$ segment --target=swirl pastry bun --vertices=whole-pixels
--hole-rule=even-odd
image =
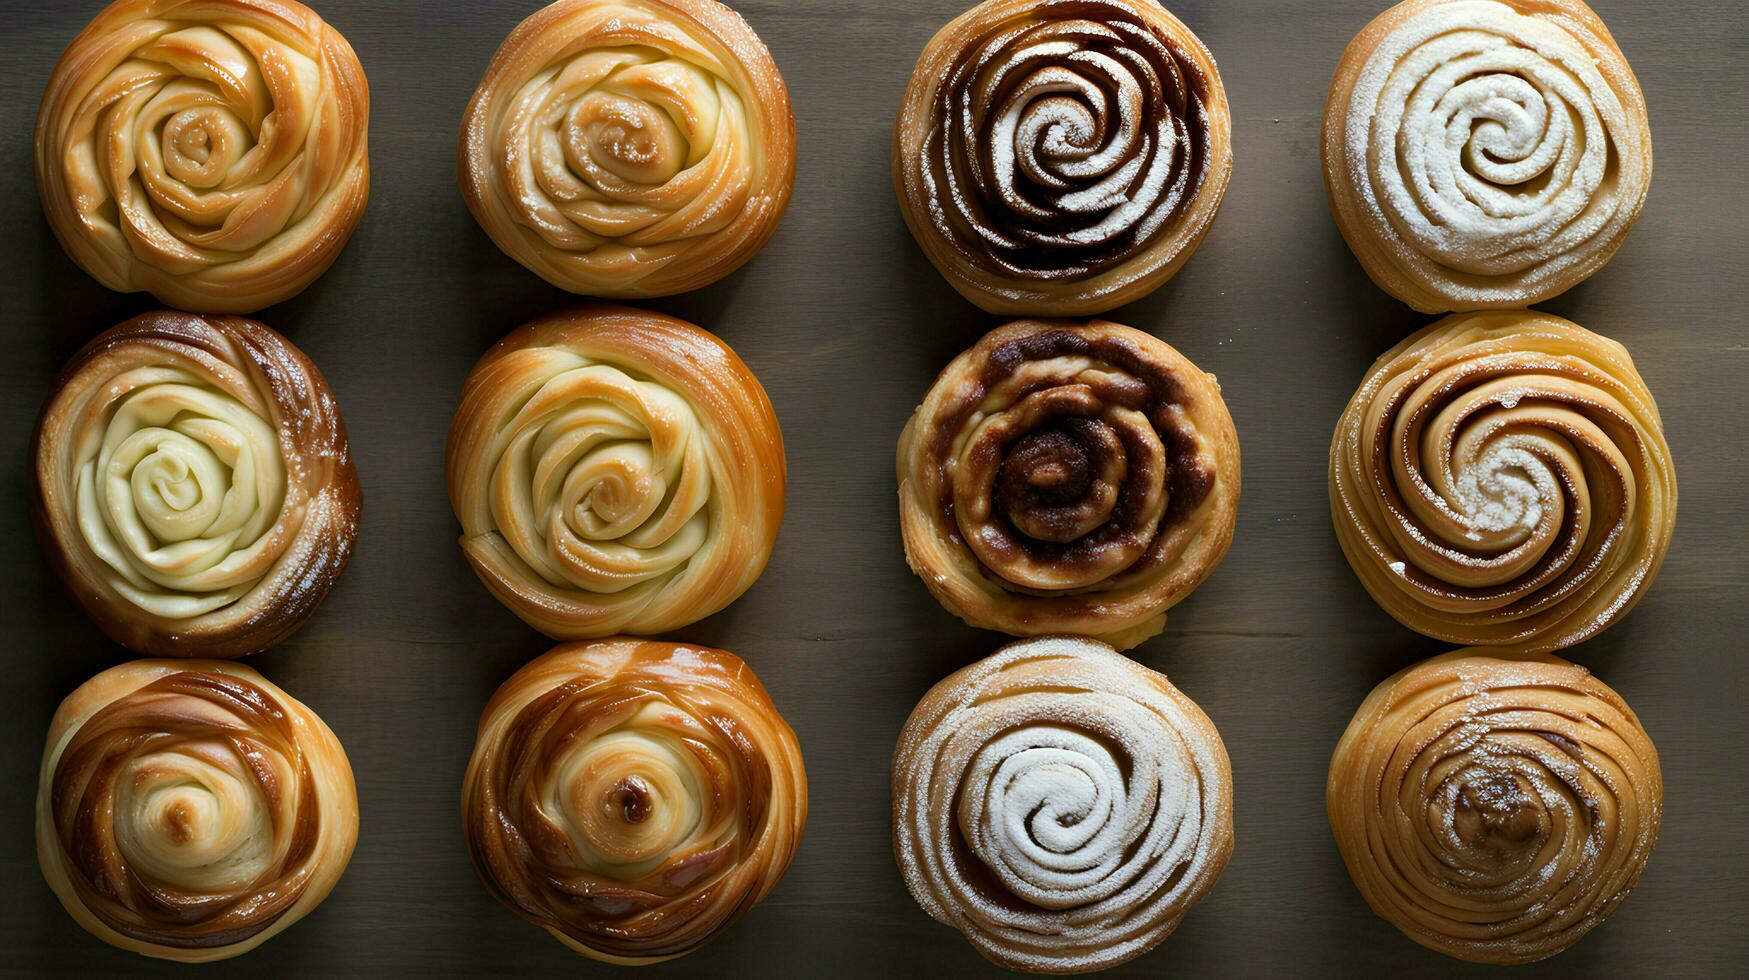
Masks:
[[[367,130],[370,100],[364,72],[346,39],[297,0],[116,0],[71,43],[50,78],[37,121],[35,142],[39,191],[50,228],[75,262],[109,289],[149,292],[167,305],[207,313],[248,313],[299,294],[334,262],[361,217],[368,194]]]
[[[621,964],[651,963],[691,953],[766,897],[794,856],[807,816],[807,784],[797,740],[746,663],[725,651],[654,641],[616,639],[560,645],[514,674],[488,702],[465,778],[463,810],[468,845],[480,877],[499,900],[586,957]]]
[[[1652,584],[1669,546],[1678,503],[1675,473],[1655,402],[1624,347],[1563,319],[1534,312],[1454,314],[1418,332],[1378,359],[1337,423],[1328,471],[1333,522],[1343,551],[1368,592],[1400,623],[1427,635],[1452,642],[1548,651],[1571,646],[1601,631],[1624,616]]]
[[[1658,753],[1622,697],[1585,670],[1552,655],[1466,648],[1413,665],[1382,682],[1365,700],[1341,739],[1332,760],[1326,794],[1330,824],[1349,872],[1371,908],[1417,943],[1450,956],[1481,963],[1520,964],[1559,954],[1604,920],[1633,888],[1659,835],[1662,787]]]
[[[893,760],[894,851],[911,894],[934,919],[959,929],[984,957],[1007,969],[1054,974],[1090,972],[1132,960],[1161,943],[1218,880],[1233,850],[1232,783],[1228,755],[1210,719],[1162,675],[1134,663],[1101,642],[1079,638],[1047,637],[1013,643],[937,683],[916,707],[903,729]]]
[[[1652,145],[1644,98],[1629,65],[1601,20],[1581,0],[1405,0],[1377,17],[1348,45],[1332,83],[1323,124],[1322,151],[1326,187],[1340,231],[1370,277],[1388,293],[1424,313],[1527,307],[1560,294],[1598,271],[1622,245],[1644,202],[1652,172]]]
[[[523,21],[500,46],[467,109],[460,137],[458,181],[472,214],[501,250],[555,286],[576,293],[618,298],[663,296],[704,287],[741,267],[773,235],[787,205],[795,174],[795,130],[787,90],[767,47],[737,13],[714,0],[557,0]]]
[[[266,649],[287,638],[315,611],[350,559],[359,526],[361,495],[339,410],[324,378],[305,355],[275,331],[250,319],[159,311],[133,318],[100,335],[70,360],[53,388],[33,435],[33,511],[46,557],[79,602],[113,640],[136,651],[165,656],[234,657]]]
[[[594,305],[537,319],[505,337],[482,358],[468,378],[448,439],[447,470],[450,499],[463,528],[462,547],[477,573],[497,598],[530,625],[554,639],[594,638],[621,632],[648,634],[676,629],[719,611],[740,596],[761,575],[775,542],[785,503],[786,463],[779,425],[765,392],[746,365],[720,339],[676,318],[624,307]]]
[[[359,814],[353,776],[341,743],[316,714],[248,667],[223,661],[139,660],[108,669],[82,685],[62,703],[50,726],[36,804],[37,850],[45,880],[80,926],[113,946],[154,957],[194,964],[246,953],[307,915],[327,897],[342,875],[356,844]]]
[[[1239,443],[1217,382],[1164,342],[1144,332],[1113,323],[1027,320],[1000,326],[948,364],[900,436],[897,461],[903,534],[908,563],[942,604],[971,625],[1018,635],[1086,633],[1125,650],[1162,631],[1167,611],[1212,573],[1231,543],[1240,489]]]
[[[893,177],[904,219],[925,253],[957,291],[984,310],[997,314],[1076,316],[1103,312],[1146,295],[1171,278],[1204,238],[1223,197],[1231,170],[1230,113],[1213,57],[1194,34],[1155,0],[985,0],[947,25],[925,47],[908,86],[894,132]]]

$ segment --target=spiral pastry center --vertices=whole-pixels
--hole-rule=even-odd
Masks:
[[[995,272],[1038,281],[1085,277],[1120,264],[1150,246],[1194,201],[1208,166],[1207,79],[1168,39],[1125,5],[1091,1],[1047,5],[1049,10],[987,25],[978,41],[964,47],[937,93],[936,128],[924,141],[925,180],[942,205],[931,212],[936,227],[976,262]]]
[[[646,713],[673,710],[648,706],[626,723],[631,728],[594,739],[561,765],[553,785],[563,798],[555,803],[570,829],[579,855],[579,867],[618,878],[636,879],[699,832],[705,810],[701,803],[711,793],[710,775],[697,764],[688,748],[669,737],[637,731],[659,721]]]

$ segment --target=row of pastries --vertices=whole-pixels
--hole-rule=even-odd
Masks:
[[[1214,572],[1233,540],[1241,483],[1238,434],[1216,379],[1152,333],[1094,317],[1150,293],[1180,270],[1214,223],[1233,165],[1229,108],[1210,49],[1155,0],[984,0],[939,30],[919,58],[893,129],[891,169],[900,210],[919,247],[956,291],[988,312],[1011,317],[945,366],[900,434],[895,458],[904,556],[930,594],[966,623],[1019,639],[932,687],[907,720],[892,762],[893,854],[914,899],[998,965],[1044,974],[1102,970],[1154,949],[1216,884],[1234,849],[1232,769],[1215,724],[1186,694],[1124,653],[1164,631],[1168,611]],[[1644,99],[1606,27],[1579,0],[1408,0],[1379,15],[1342,55],[1323,120],[1323,179],[1341,234],[1377,285],[1418,310],[1448,314],[1379,357],[1336,424],[1328,489],[1339,545],[1367,591],[1405,627],[1464,648],[1403,669],[1364,701],[1331,759],[1326,807],[1339,852],[1370,907],[1417,942],[1465,960],[1523,962],[1558,953],[1605,919],[1636,881],[1659,831],[1661,779],[1653,744],[1619,694],[1557,654],[1620,621],[1655,579],[1675,522],[1675,477],[1656,404],[1624,347],[1572,322],[1526,309],[1601,269],[1639,215],[1652,168]],[[33,437],[33,511],[48,562],[107,636],[149,657],[105,671],[73,692],[52,720],[37,805],[39,859],[51,887],[80,925],[121,948],[191,962],[242,954],[310,912],[338,882],[357,840],[358,798],[341,743],[313,712],[235,658],[279,644],[311,616],[349,562],[362,495],[334,395],[308,356],[248,313],[298,294],[333,262],[361,217],[369,187],[367,82],[344,37],[293,0],[118,0],[73,40],[49,83],[36,129],[37,173],[49,226],[74,261],[110,289],[149,292],[167,305],[100,334],[62,370]],[[748,665],[731,653],[660,639],[732,604],[765,569],[785,509],[786,457],[775,410],[749,366],[707,330],[658,313],[598,302],[536,318],[489,349],[465,380],[443,466],[464,556],[497,600],[559,645],[514,674],[487,703],[462,788],[466,843],[482,882],[499,901],[584,955],[615,963],[651,963],[696,950],[769,894],[793,859],[808,813],[799,741]],[[467,208],[503,252],[562,290],[618,300],[696,290],[745,264],[775,232],[795,180],[795,117],[773,58],[745,20],[715,0],[557,0],[515,28],[493,58],[462,119],[456,174]]]

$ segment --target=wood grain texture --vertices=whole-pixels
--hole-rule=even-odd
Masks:
[[[800,736],[812,785],[812,818],[793,868],[768,901],[705,951],[638,976],[994,974],[956,933],[931,921],[909,900],[890,856],[887,761],[907,711],[935,680],[1001,643],[943,612],[904,567],[897,523],[892,447],[903,422],[941,366],[998,319],[978,313],[937,276],[904,230],[888,177],[889,128],[917,52],[965,0],[737,0],[782,67],[797,111],[801,161],[793,205],[774,241],[742,271],[703,291],[649,304],[718,331],[759,374],[786,429],[791,505],[770,570],[737,605],[678,635],[735,651],[753,665]],[[319,10],[353,42],[372,83],[372,198],[358,233],[332,270],[299,298],[257,315],[299,343],[329,377],[350,428],[366,503],[357,557],[326,604],[291,642],[249,662],[319,712],[343,739],[357,772],[363,817],[358,856],[327,904],[259,952],[201,972],[206,976],[602,973],[495,903],[473,877],[461,835],[458,795],[479,712],[495,686],[548,644],[490,599],[464,563],[442,485],[442,445],[464,375],[490,342],[532,317],[572,302],[500,253],[470,219],[454,182],[455,135],[463,107],[498,42],[537,1],[319,0]],[[1237,849],[1223,880],[1164,946],[1109,976],[1483,975],[1415,946],[1369,912],[1345,874],[1325,822],[1322,793],[1329,752],[1364,693],[1395,668],[1443,649],[1402,629],[1371,602],[1342,560],[1328,522],[1324,472],[1331,425],[1372,358],[1427,319],[1376,290],[1339,239],[1319,182],[1318,127],[1326,86],[1344,45],[1384,0],[1178,0],[1170,5],[1214,50],[1233,106],[1235,175],[1213,232],[1176,280],[1110,318],[1158,333],[1221,379],[1244,447],[1244,492],[1234,547],[1221,568],[1136,655],[1198,701],[1223,732],[1235,772]],[[1668,561],[1652,592],[1621,625],[1570,653],[1628,698],[1660,749],[1667,783],[1664,835],[1634,896],[1575,949],[1512,976],[1740,976],[1749,970],[1749,835],[1745,835],[1749,596],[1749,459],[1740,425],[1749,412],[1749,210],[1742,192],[1749,143],[1738,107],[1749,90],[1749,12],[1735,0],[1597,1],[1650,101],[1657,171],[1641,222],[1609,267],[1545,308],[1626,343],[1661,403],[1680,478],[1680,519]],[[154,974],[173,968],[109,949],[77,930],[36,871],[28,800],[48,719],[61,696],[121,658],[55,583],[33,547],[24,501],[26,440],[54,370],[87,338],[154,303],[105,291],[68,261],[43,223],[34,185],[30,130],[50,67],[99,1],[0,2],[7,54],[0,62],[0,330],[0,530],[15,552],[0,568],[0,620],[8,664],[0,674],[0,783],[14,791],[0,814],[0,973]]]

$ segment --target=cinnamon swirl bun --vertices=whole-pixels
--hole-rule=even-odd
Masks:
[[[293,0],[119,0],[103,10],[69,46],[46,86],[35,136],[38,184],[48,224],[73,260],[108,289],[149,292],[167,305],[200,312],[245,313],[288,299],[303,290],[333,263],[363,214],[369,186],[367,139],[369,96],[364,72],[347,41],[309,8]]]
[[[1656,404],[1624,347],[1563,319],[1532,312],[1456,314],[1421,330],[1378,359],[1337,423],[1328,473],[1333,521],[1343,551],[1367,590],[1391,615],[1413,630],[1452,642],[1548,651],[1574,645],[1624,617],[1653,582],[1669,545],[1678,502],[1675,475]]]
[[[1240,488],[1239,444],[1217,382],[1167,344],[1143,332],[1113,323],[1029,320],[1000,326],[948,365],[919,406],[900,438],[897,463],[903,533],[908,563],[941,603],[972,625],[1017,635],[1090,634],[1125,650],[1162,631],[1166,612],[1211,574],[1231,543]]]
[[[76,922],[110,945],[155,957],[193,963],[223,959],[247,952],[306,916],[331,893],[351,857],[358,833],[358,806],[352,773],[341,744],[317,715],[248,667],[219,661],[139,660],[106,670],[76,689],[53,716],[43,760],[36,809],[37,852],[45,879]]]
[[[1636,716],[1618,694],[1581,668],[1551,655],[1468,648],[1423,661],[1385,680],[1365,700],[1335,750],[1329,774],[1327,804],[1330,823],[1349,873],[1374,911],[1419,944],[1460,959],[1493,964],[1521,964],[1560,953],[1602,922],[1633,888],[1659,835],[1662,787],[1658,755]]]
[[[46,556],[75,597],[110,638],[137,651],[168,656],[234,657],[273,647],[301,626],[329,592],[351,556],[359,525],[361,495],[338,407],[323,377],[307,357],[282,336],[255,320],[162,311],[137,316],[98,336],[67,364],[45,405],[33,438],[33,512]]]
[[[1100,313],[1144,296],[1172,277],[1205,236],[1224,194],[1231,169],[1229,110],[1213,56],[1192,32],[1154,0],[985,0],[947,25],[926,45],[913,74],[894,130],[893,177],[905,221],[930,260],[961,295],[991,313],[1071,316]]]
[[[586,957],[621,964],[652,963],[694,951],[762,900],[781,878],[794,854],[807,816],[807,783],[796,738],[746,664],[728,652],[659,642],[619,639],[561,645],[517,672],[497,691],[485,710],[464,786],[464,819],[470,852],[481,878],[499,900]]]
[[[471,213],[501,250],[555,286],[576,293],[619,298],[660,296],[700,288],[738,269],[772,236],[788,203],[795,173],[795,124],[782,78],[766,46],[738,14],[714,0],[557,0],[520,23],[498,50],[467,109],[460,138],[459,181]]]
[[[1644,97],[1625,58],[1599,17],[1580,0],[1407,0],[1381,14],[1350,43],[1334,76],[1324,117],[1322,149],[1325,184],[1340,231],[1369,275],[1388,293],[1423,312],[1525,307],[1560,294],[1599,270],[1620,247],[1641,210],[1652,174],[1652,147]]]
[[[1202,710],[1160,675],[1123,657],[1101,642],[1077,638],[1049,637],[1015,643],[939,682],[916,707],[905,726],[893,759],[894,851],[911,894],[932,917],[960,929],[981,954],[1005,968],[1041,973],[1080,973],[1111,967],[1139,956],[1162,942],[1218,880],[1233,850],[1232,783],[1228,757],[1217,731]]]
[[[695,326],[662,314],[598,304],[544,317],[513,332],[488,352],[469,375],[451,431],[446,465],[450,498],[463,529],[462,548],[482,580],[501,601],[531,626],[556,639],[590,638],[619,632],[658,633],[684,626],[726,607],[756,581],[770,556],[784,508],[786,468],[781,432],[764,390],[742,361],[721,341]]]

